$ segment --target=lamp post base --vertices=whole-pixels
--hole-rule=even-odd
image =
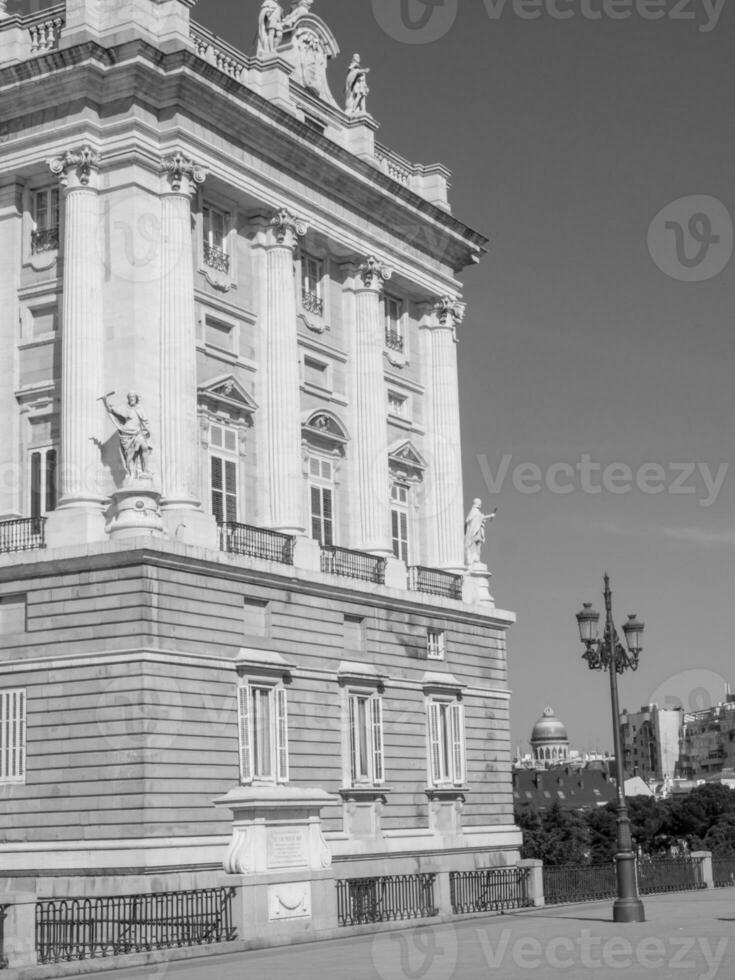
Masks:
[[[614,902],[613,909],[613,920],[617,923],[622,923],[645,922],[645,912],[643,904],[638,898],[619,898]]]

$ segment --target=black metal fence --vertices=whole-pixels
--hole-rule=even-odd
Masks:
[[[44,964],[230,941],[236,938],[237,932],[232,923],[232,901],[236,892],[234,888],[223,887],[197,890],[100,898],[43,900],[36,903],[36,926],[35,939],[38,962]]]
[[[524,868],[493,868],[466,872],[450,872],[450,893],[452,910],[455,914],[488,911],[500,911],[530,907],[533,903],[528,893],[528,884],[529,870]]]
[[[553,904],[611,898],[615,897],[617,893],[616,871],[614,865],[591,866],[572,865],[564,866],[543,866],[543,881],[545,904]]]
[[[231,554],[260,558],[287,565],[294,565],[294,538],[276,531],[232,522],[226,522],[219,524],[220,549]]]
[[[409,590],[448,598],[461,600],[463,592],[463,576],[436,569],[427,568],[422,566],[413,566],[408,569],[408,586]]]
[[[0,522],[0,553],[10,553],[41,549],[46,548],[45,535],[46,518],[42,517],[19,519]]]
[[[332,546],[322,546],[321,553],[321,571],[342,577],[356,579],[376,584],[385,584],[386,559],[375,555]]]
[[[342,926],[359,925],[371,923],[433,917],[439,914],[434,897],[435,874],[424,873],[341,880],[337,882],[338,900],[338,924]]]
[[[735,857],[720,857],[714,856],[712,862],[714,883],[715,887],[735,887]]]
[[[641,895],[702,889],[707,887],[703,879],[701,859],[687,858],[665,859],[660,858],[650,859],[644,859],[638,861],[637,868],[639,891]]]
[[[8,966],[8,961],[4,952],[4,923],[9,905],[5,904],[0,904],[0,970],[6,969]]]

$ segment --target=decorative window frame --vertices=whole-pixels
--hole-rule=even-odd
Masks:
[[[300,349],[299,361],[301,378],[301,387],[307,393],[322,397],[331,398],[334,392],[333,373],[333,363],[329,358],[306,349]],[[324,367],[324,385],[317,385],[307,379],[306,374],[306,364],[307,360]]]
[[[300,247],[294,260],[295,282],[298,316],[310,331],[320,334],[330,330],[331,317],[330,296],[331,270],[330,256],[327,249],[310,244]],[[309,292],[309,296],[317,295],[319,305],[315,306],[307,297],[304,287],[304,263],[309,260],[319,263],[321,270],[317,289]]]
[[[310,470],[311,458],[327,459],[332,465],[333,505],[333,541],[335,545],[340,541],[339,510],[338,506],[341,478],[342,462],[346,454],[346,447],[350,439],[349,433],[339,417],[330,408],[309,409],[302,416],[302,456],[305,502],[305,511],[311,521],[311,511],[310,488],[312,476]]]
[[[435,627],[427,627],[426,636],[426,660],[443,661],[446,659],[447,642],[447,630]],[[436,645],[432,644],[432,639],[436,639]],[[432,645],[434,649],[432,653]]]
[[[22,196],[22,261],[23,265],[29,266],[36,271],[44,271],[55,266],[63,252],[65,221],[64,196],[59,183],[52,178],[48,179],[44,176],[31,180],[23,187]],[[33,251],[32,240],[34,229],[34,199],[37,192],[58,190],[59,198],[59,210],[58,241],[56,247],[37,252]]]
[[[385,356],[392,366],[402,368],[410,363],[410,348],[409,343],[410,325],[409,302],[406,296],[390,291],[384,291],[382,303],[383,321],[384,347]],[[388,308],[387,304],[391,301],[401,303],[401,313],[398,319],[398,332],[403,342],[402,349],[396,349],[388,344]]]
[[[370,665],[343,660],[338,667],[338,679],[342,696],[342,722],[343,794],[363,794],[366,798],[385,794],[385,732],[383,699],[385,691],[385,678]],[[356,756],[357,748],[353,734],[356,719],[352,710],[356,699],[364,699],[369,706],[364,733],[367,745],[367,760],[369,771],[364,777],[357,774]]]
[[[293,667],[279,654],[273,651],[242,648],[236,659],[237,684],[236,689],[238,729],[238,753],[241,785],[254,786],[275,786],[288,784],[290,777],[288,723],[288,700],[287,689],[291,684]],[[273,771],[269,776],[256,775],[253,754],[254,741],[253,722],[250,711],[250,692],[254,689],[269,691],[270,724],[269,729],[271,757],[273,761]]]
[[[197,247],[197,261],[198,273],[203,276],[212,287],[221,292],[227,292],[238,287],[237,236],[237,208],[235,203],[215,193],[211,193],[208,187],[206,192],[199,190],[195,222],[195,228]],[[207,207],[223,215],[225,227],[223,251],[229,260],[227,269],[219,269],[208,263],[206,256],[206,244],[204,238],[204,212]]]
[[[463,689],[461,684],[452,674],[425,673],[422,684],[425,701],[426,723],[427,779],[427,793],[447,793],[450,797],[460,793],[466,786],[466,754],[465,719],[463,699]],[[449,726],[442,739],[439,726]],[[448,754],[443,757],[446,747],[450,748]]]
[[[402,390],[395,386],[389,385],[387,392],[387,400],[388,402],[387,415],[389,423],[395,425],[409,429],[412,429],[413,413],[413,400],[411,394]],[[394,412],[391,408],[390,401],[392,395],[396,399],[400,399],[404,407],[404,411],[401,413]]]
[[[199,321],[201,332],[201,346],[207,355],[226,362],[233,363],[239,361],[241,353],[240,346],[241,323],[237,317],[224,313],[217,309],[212,309],[202,306]],[[208,322],[215,322],[229,328],[232,334],[233,341],[231,349],[218,346],[207,342],[207,332]]]

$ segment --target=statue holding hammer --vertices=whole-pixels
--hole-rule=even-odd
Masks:
[[[149,458],[152,451],[150,428],[148,419],[140,407],[140,397],[134,392],[128,393],[125,407],[112,407],[109,400],[116,392],[111,392],[99,399],[103,402],[107,413],[118,431],[122,458],[128,477],[135,479],[152,476],[148,467]]]

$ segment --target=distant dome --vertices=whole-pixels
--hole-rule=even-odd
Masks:
[[[560,743],[568,742],[568,734],[565,726],[555,715],[554,711],[551,707],[547,707],[542,716],[535,725],[532,732],[531,739],[531,744]]]

